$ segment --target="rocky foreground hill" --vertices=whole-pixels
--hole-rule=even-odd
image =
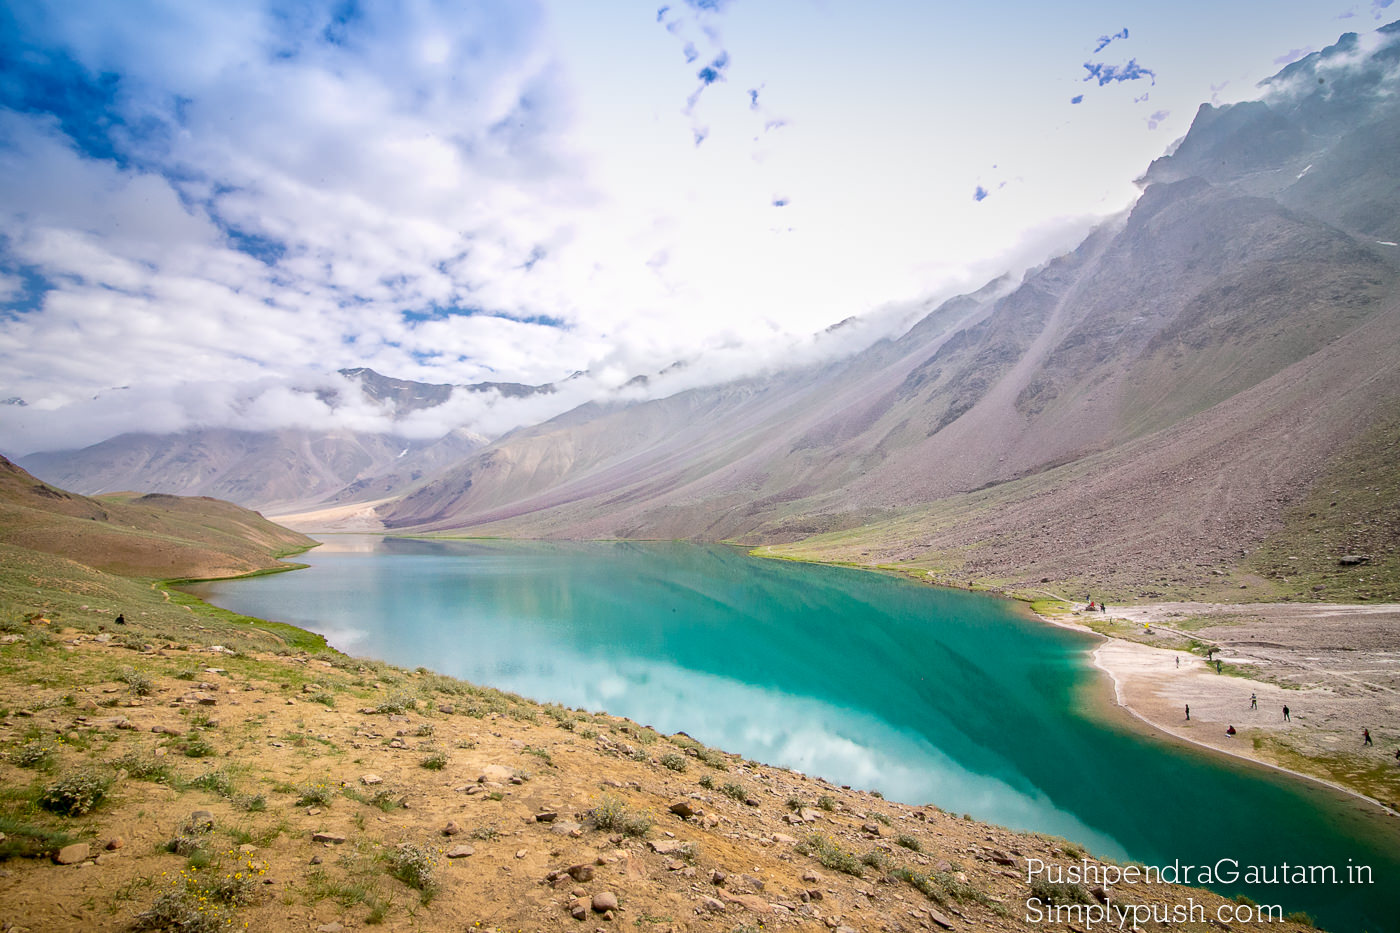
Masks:
[[[1007,831],[943,812],[936,805],[910,806],[734,756],[606,714],[537,704],[427,672],[402,670],[328,651],[270,653],[239,648],[238,622],[211,624],[198,641],[176,638],[135,612],[125,627],[40,617],[19,621],[7,605],[0,645],[0,744],[1,820],[0,910],[10,931],[157,929],[331,931],[359,928],[458,930],[1026,930],[1042,905],[1136,904],[1164,909],[1194,900],[1211,913],[1245,907],[1204,891],[1154,884],[1101,886],[1045,881],[1039,864],[1105,865],[1068,840]],[[120,606],[89,606],[104,617]]]

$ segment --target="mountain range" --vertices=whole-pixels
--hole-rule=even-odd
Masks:
[[[766,545],[777,555],[895,566],[949,582],[977,582],[1023,590],[1054,582],[1133,596],[1253,586],[1261,592],[1325,594],[1341,552],[1361,548],[1379,593],[1400,575],[1394,471],[1356,471],[1393,455],[1400,419],[1400,119],[1400,24],[1391,24],[1370,48],[1352,33],[1265,81],[1262,100],[1221,107],[1202,105],[1186,137],[1144,172],[1136,206],[1020,280],[999,279],[974,293],[932,306],[911,330],[844,358],[640,402],[595,402],[493,440],[455,436],[415,446],[387,436],[204,431],[169,437],[125,436],[81,452],[24,457],[33,472],[81,492],[122,487],[213,494],[265,508],[374,501],[377,521],[390,530],[572,538],[678,538]],[[396,404],[430,401],[419,388],[360,369],[361,385]]]

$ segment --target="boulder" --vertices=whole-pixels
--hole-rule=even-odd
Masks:
[[[512,768],[493,764],[483,767],[476,778],[478,784],[491,783],[507,783],[515,775]]]
[[[695,802],[685,799],[679,799],[672,802],[668,808],[670,812],[683,818],[687,818],[703,815],[703,810],[693,804]]]
[[[84,861],[90,856],[90,848],[88,843],[76,843],[62,847],[54,856],[54,860],[57,864],[64,865],[76,864]]]
[[[648,843],[649,847],[656,853],[664,855],[670,855],[678,853],[684,850],[687,844],[680,840],[672,839],[667,839],[663,840],[653,840]]]

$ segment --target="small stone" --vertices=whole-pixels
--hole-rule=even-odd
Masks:
[[[726,883],[727,877],[725,873],[719,870],[713,870],[710,880],[713,885],[720,886]]]
[[[664,855],[672,855],[680,852],[685,849],[687,844],[679,840],[673,839],[665,840],[653,840],[648,843],[649,847],[656,853]]]
[[[521,849],[516,851],[515,856],[517,860],[526,858],[529,850]]]
[[[686,867],[684,862],[674,859],[668,859],[662,864],[666,871],[678,871]]]
[[[451,859],[456,859],[468,857],[474,854],[475,850],[473,846],[466,844],[458,844],[445,853],[446,858]]]
[[[376,785],[382,783],[382,779],[379,775],[372,773],[367,773],[361,776],[360,782],[368,786]]]
[[[863,832],[871,835],[878,836],[882,835],[882,828],[880,824],[874,821],[865,823],[861,827]]]
[[[337,833],[323,832],[315,832],[312,837],[313,842],[335,845],[343,844],[346,840],[345,836]]]
[[[929,908],[928,915],[930,919],[934,923],[943,929],[947,930],[951,930],[953,926],[952,922],[945,916],[935,909]]]
[[[344,929],[343,925],[337,921],[319,925],[316,928],[317,933],[341,933]]]
[[[123,837],[117,836],[109,840],[105,845],[105,849],[109,851],[114,851],[120,849],[125,845],[125,841]]]
[[[211,811],[205,810],[196,810],[191,813],[187,822],[188,828],[196,833],[213,828],[214,823],[214,817]]]
[[[455,712],[455,708],[453,704],[449,703],[442,703],[437,706],[438,711],[444,714],[450,715]]]
[[[726,909],[723,902],[713,897],[705,896],[700,899],[700,909],[707,912],[718,913],[723,913]]]
[[[592,908],[595,912],[602,913],[609,911],[614,911],[618,909],[618,900],[616,895],[611,892],[599,892],[593,896],[591,904]]]
[[[594,879],[595,871],[593,866],[585,864],[577,864],[566,869],[567,874],[577,882],[586,883]]]
[[[54,856],[54,860],[57,864],[64,865],[76,864],[84,861],[89,857],[90,851],[88,843],[75,843],[61,848]]]
[[[746,797],[744,802],[747,806],[754,807],[760,807],[760,800],[756,797],[751,795]]]
[[[461,829],[455,821],[449,821],[441,830],[442,834],[446,836],[454,836],[460,833]]]
[[[695,806],[692,801],[684,799],[678,799],[670,804],[668,809],[672,813],[684,818],[703,815],[703,811]]]
[[[323,857],[319,854],[315,854],[310,860],[310,864],[315,865],[319,865],[323,863]]]
[[[572,904],[570,908],[570,914],[575,920],[582,921],[588,917],[588,906],[584,901],[579,901]]]
[[[553,823],[557,818],[559,814],[555,811],[543,811],[536,814],[534,818],[536,822],[545,823]]]
[[[802,879],[804,882],[813,883],[821,882],[821,877],[819,873],[809,870],[803,874]]]

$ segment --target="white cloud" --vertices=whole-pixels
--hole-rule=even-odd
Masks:
[[[1094,110],[1067,106],[1078,44],[1105,28],[1088,12],[1034,20],[1038,40],[954,94],[986,54],[953,42],[944,11],[812,7],[803,0],[723,5],[717,14],[688,11],[673,31],[630,5],[518,0],[414,0],[349,7],[322,0],[296,6],[249,0],[212,4],[70,2],[14,10],[25,66],[71,92],[0,114],[0,299],[19,309],[0,320],[0,397],[17,396],[92,435],[103,429],[87,400],[116,384],[150,395],[131,409],[165,423],[219,415],[184,401],[163,409],[156,396],[199,383],[293,382],[293,373],[366,365],[399,377],[441,382],[555,382],[577,369],[593,373],[569,391],[603,391],[681,360],[689,365],[648,388],[651,392],[848,351],[908,323],[896,312],[826,338],[810,336],[849,316],[951,293],[1069,246],[1065,232],[1122,209],[1135,196],[1131,180],[1161,148],[1129,101],[1096,94]],[[1189,115],[1195,99],[1173,103],[1173,75],[1199,56],[1194,44],[1185,58],[1148,46],[1142,57],[1163,65],[1151,108]],[[700,66],[724,53],[724,74],[688,109]],[[459,415],[508,426],[516,416],[469,398]],[[1150,44],[1174,18],[1148,20],[1132,39]],[[110,428],[134,422],[115,405]],[[998,196],[972,203],[975,184]],[[31,285],[41,277],[52,287],[38,299]],[[321,414],[284,399],[305,420]],[[710,134],[697,149],[693,123]],[[1065,73],[1064,86],[1035,76]],[[1171,134],[1185,117],[1165,118]]]

